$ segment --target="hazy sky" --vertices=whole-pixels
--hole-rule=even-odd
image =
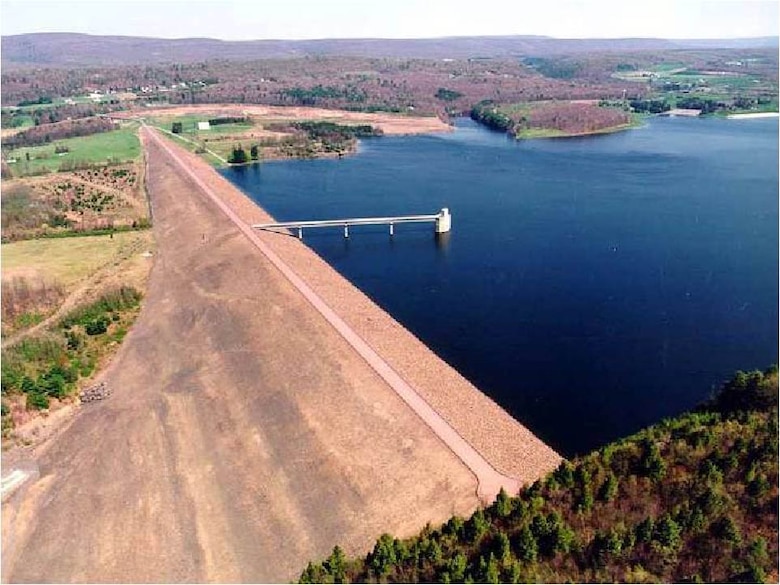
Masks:
[[[667,38],[719,38],[778,35],[778,0],[594,0],[590,1],[562,0],[362,0],[155,0],[0,0],[0,32],[5,35],[33,32],[79,32],[95,34],[149,36],[172,38],[205,37],[228,39],[287,39],[368,37],[405,38],[468,35],[544,35],[568,38],[658,37]]]

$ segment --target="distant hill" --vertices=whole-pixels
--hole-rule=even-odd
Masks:
[[[37,33],[6,36],[2,38],[2,63],[3,67],[26,66],[48,66],[67,67],[124,65],[174,62],[183,63],[217,59],[244,60],[328,55],[373,57],[454,59],[487,57],[529,56],[586,52],[721,48],[778,48],[778,36],[743,39],[681,40],[647,39],[559,39],[541,36],[486,36],[421,39],[343,39],[226,41],[206,38],[172,39],[120,36],[99,36],[70,33]]]

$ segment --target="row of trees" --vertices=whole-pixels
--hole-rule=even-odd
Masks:
[[[513,120],[508,116],[500,111],[496,105],[492,102],[482,102],[471,109],[470,116],[472,119],[494,130],[505,132],[509,132],[514,126]]]
[[[492,102],[483,102],[471,109],[471,118],[487,127],[514,135],[527,130],[554,130],[568,134],[580,134],[595,132],[628,124],[630,120],[629,116],[623,109],[583,103],[577,103],[565,102],[533,102],[526,104],[524,108],[510,114]]]
[[[3,141],[3,147],[14,148],[36,146],[46,144],[57,140],[90,135],[103,132],[107,132],[116,129],[116,123],[107,118],[101,117],[72,120],[36,126],[6,137]]]
[[[258,145],[253,145],[250,147],[249,156],[240,144],[233,146],[231,154],[228,159],[228,162],[232,164],[244,164],[251,161],[259,161],[259,149]]]

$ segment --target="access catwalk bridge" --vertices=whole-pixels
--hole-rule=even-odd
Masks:
[[[297,230],[298,239],[303,239],[303,228],[343,227],[345,238],[349,238],[349,226],[370,225],[388,225],[390,236],[394,235],[394,225],[402,223],[417,223],[430,222],[434,223],[435,234],[448,233],[451,229],[451,217],[448,208],[443,208],[438,214],[401,216],[354,218],[327,220],[294,221],[260,224],[252,224],[252,228],[260,230],[271,230],[282,229]]]

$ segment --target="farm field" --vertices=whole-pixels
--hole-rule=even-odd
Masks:
[[[137,123],[129,123],[117,130],[81,137],[59,140],[48,145],[18,148],[3,154],[13,177],[20,177],[52,172],[72,170],[90,164],[105,164],[136,160],[140,157],[141,150],[137,135]],[[60,153],[54,151],[58,148],[66,151]]]

